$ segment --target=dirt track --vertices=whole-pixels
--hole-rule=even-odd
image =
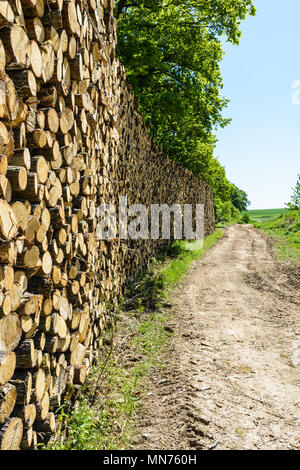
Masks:
[[[172,297],[172,311],[175,315],[169,325],[174,331],[174,336],[167,354],[167,367],[161,372],[154,373],[149,384],[144,411],[139,421],[138,438],[132,446],[137,449],[300,449],[300,292],[299,271],[276,261],[270,240],[249,225],[228,227],[224,231],[224,237],[200,260],[193,263],[187,275]]]

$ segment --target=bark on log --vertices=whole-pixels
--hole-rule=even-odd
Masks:
[[[16,356],[14,352],[6,352],[0,351],[0,385],[4,385],[10,380],[14,373],[16,366]]]
[[[0,429],[0,450],[20,450],[20,444],[22,439],[23,431],[23,426],[21,418],[10,418]]]
[[[112,241],[99,238],[101,215],[98,207],[109,201],[118,210],[120,195],[127,196],[128,204],[139,203],[148,206],[153,203],[180,204],[205,204],[205,233],[210,234],[214,228],[212,195],[210,188],[198,178],[171,161],[149,138],[135,99],[126,82],[125,70],[115,57],[116,31],[112,0],[1,0],[0,5],[0,397],[0,415],[3,445],[26,449],[35,449],[42,435],[53,432],[56,420],[51,412],[77,391],[84,382],[93,362],[101,354],[102,334],[109,317],[117,312],[117,301],[127,282],[141,272],[165,242],[149,240],[120,240],[119,230]],[[15,425],[20,436],[11,443],[10,433]],[[16,406],[11,410],[15,391]],[[23,431],[19,419],[25,424]]]
[[[15,387],[11,384],[7,384],[4,386],[0,387],[0,424],[4,424],[6,422],[14,408],[16,401],[17,392]]]

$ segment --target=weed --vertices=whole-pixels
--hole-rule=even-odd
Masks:
[[[300,263],[300,210],[286,210],[278,216],[262,223],[256,223],[254,226],[264,231],[274,239],[279,258]]]
[[[153,262],[151,269],[144,273],[128,287],[124,297],[120,299],[122,321],[117,321],[114,327],[114,351],[111,355],[111,341],[104,347],[103,360],[93,367],[82,390],[78,408],[71,411],[64,407],[59,410],[59,419],[64,422],[64,431],[48,444],[49,450],[101,450],[128,449],[135,433],[135,419],[147,391],[147,377],[152,369],[166,367],[161,358],[173,333],[165,326],[171,317],[170,311],[163,306],[172,286],[182,278],[192,261],[199,257],[222,236],[222,231],[219,229],[206,239],[203,246],[198,246],[196,242],[177,242],[166,248]],[[107,334],[111,339],[111,327]]]

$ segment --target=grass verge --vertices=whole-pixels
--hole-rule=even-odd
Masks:
[[[67,402],[59,411],[59,419],[63,424],[61,433],[47,445],[49,450],[113,450],[129,449],[135,434],[135,419],[143,402],[143,398],[146,392],[147,377],[152,368],[164,368],[163,354],[172,336],[172,330],[167,326],[171,316],[168,300],[172,287],[182,279],[191,263],[203,255],[222,235],[222,230],[218,228],[215,233],[206,238],[202,247],[195,242],[178,241],[163,251],[153,262],[151,270],[144,273],[128,287],[125,297],[121,300],[121,310],[112,335],[112,330],[106,333],[106,345],[103,350],[103,361],[99,361],[92,369],[75,407]],[[106,356],[110,348],[110,335],[114,337],[113,354]]]
[[[274,239],[279,259],[300,263],[300,210],[286,210],[277,217],[270,218],[266,221],[262,223],[254,223],[254,226],[265,232]]]

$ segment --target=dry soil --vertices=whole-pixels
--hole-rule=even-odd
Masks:
[[[138,422],[137,438],[133,444],[134,449],[300,449],[300,268],[277,261],[270,238],[248,225],[237,225],[225,228],[223,238],[200,259],[192,264],[187,275],[172,295],[172,319],[168,327],[174,334],[165,357],[167,367],[160,371],[154,371],[149,381],[144,407]]]

